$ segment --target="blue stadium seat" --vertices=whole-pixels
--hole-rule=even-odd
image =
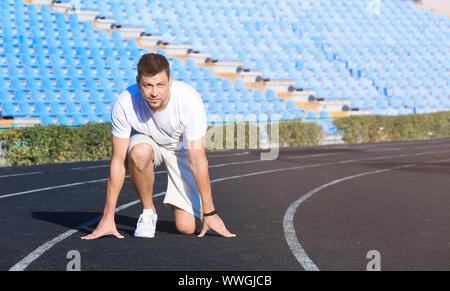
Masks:
[[[0,102],[13,102],[13,98],[12,100],[11,96],[8,91],[0,90]]]
[[[94,115],[94,111],[92,107],[91,103],[85,101],[80,103],[80,111],[81,115],[86,116],[89,118],[90,115]],[[95,119],[94,117],[93,119]],[[90,120],[92,119],[88,119]],[[90,122],[92,121],[88,121]]]
[[[291,100],[287,100],[289,101],[286,101],[286,109],[289,111],[294,111],[298,109],[298,108],[295,102]]]
[[[300,120],[305,118],[306,117],[305,114],[305,110],[300,109],[296,109],[298,110],[294,111],[294,119],[296,120]]]
[[[235,101],[240,100],[240,96],[238,92],[233,88],[229,89],[231,90],[228,90],[227,96],[228,94],[227,100],[231,101]]]
[[[248,101],[252,99],[251,90],[246,88],[241,91],[241,101],[245,101],[244,102]]]
[[[271,89],[267,89],[266,91],[266,95],[265,99],[268,101],[273,101],[277,99],[278,98],[275,92]]]
[[[286,110],[282,112],[282,118],[283,120],[287,120],[289,121],[294,120],[294,115],[292,111]]]
[[[258,113],[260,112],[260,108],[258,104],[254,101],[253,100],[249,100],[247,103],[247,112],[250,113]]]
[[[1,102],[2,108],[1,115],[7,117],[5,116],[12,117],[17,115],[17,112],[12,102]]]
[[[239,91],[245,89],[245,85],[242,79],[235,79],[234,86],[235,90]]]
[[[51,117],[47,114],[42,114],[40,115],[41,123],[44,126],[54,125],[55,123],[52,117]]]
[[[71,101],[65,103],[65,111],[66,115],[73,117],[77,115],[79,115],[79,111],[75,102]]]
[[[273,107],[272,103],[271,103],[266,100],[262,100],[261,103],[261,112],[264,113],[269,113],[274,111],[274,107]]]
[[[218,102],[223,102],[227,100],[227,96],[225,92],[220,89],[219,89],[215,92],[215,96],[214,100]]]
[[[57,123],[58,125],[65,126],[70,126],[72,125],[67,115],[63,113],[56,115]]]
[[[308,111],[307,114],[306,118],[309,119],[314,119],[312,120],[318,119],[318,117],[316,113],[317,112],[312,111]]]
[[[109,113],[104,113],[102,119],[103,117],[103,122],[111,122],[111,114]]]
[[[50,111],[49,113],[51,117],[58,117],[56,116],[61,115],[66,114],[63,111],[61,104],[55,102],[50,104]]]
[[[114,102],[116,100],[116,96],[113,90],[104,90],[104,94],[103,101],[106,102]],[[96,99],[94,100],[99,100],[97,99]]]
[[[247,112],[247,109],[245,105],[242,101],[237,101],[235,104],[235,112],[240,114],[244,114],[244,116]]]
[[[259,89],[255,89],[253,93],[253,100],[258,101],[256,102],[261,101],[265,99],[264,93]]]
[[[234,109],[233,103],[228,101],[222,103],[222,112],[226,114],[230,114],[235,112]]]
[[[101,101],[97,101],[95,104],[96,110],[95,108],[95,113],[98,115],[102,115],[110,113],[107,108],[105,103]]]
[[[220,113],[221,111],[221,109],[219,103],[214,101],[212,101],[208,103],[209,105],[208,112],[215,114],[216,113]]]
[[[330,117],[328,112],[323,110],[321,110],[319,114],[320,119],[329,119]]]
[[[36,102],[35,105],[35,110],[34,108],[35,113],[39,114],[41,116],[45,115],[49,115],[49,112],[45,103],[43,102]]]
[[[274,107],[273,111],[276,113],[281,113],[285,111],[286,109],[284,105],[284,103],[283,99],[278,99],[278,98],[273,101],[274,105]]]
[[[28,102],[29,100],[25,91],[20,89],[21,90],[15,90],[14,95],[14,102],[20,102],[18,103],[24,102]]]

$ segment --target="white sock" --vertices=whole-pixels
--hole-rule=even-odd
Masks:
[[[151,215],[155,215],[155,214],[152,209],[144,209],[143,212],[144,215],[148,215],[146,214]]]

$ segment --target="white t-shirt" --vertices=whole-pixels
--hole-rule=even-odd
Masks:
[[[142,96],[137,84],[130,87],[119,95],[114,105],[112,112],[111,124],[112,134],[119,138],[129,138],[132,132],[138,132],[152,137],[156,143],[169,150],[178,151],[185,151],[187,148],[187,141],[198,140],[206,135],[207,127],[207,122],[205,110],[201,97],[195,89],[186,83],[178,81],[173,81],[170,90],[170,97],[168,105],[163,111],[157,112],[152,111]]]

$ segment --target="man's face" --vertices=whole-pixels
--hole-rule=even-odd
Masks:
[[[165,109],[168,103],[170,96],[170,88],[172,84],[172,76],[168,77],[165,71],[153,76],[144,75],[137,78],[137,82],[138,86],[141,91],[143,97],[146,101],[150,108],[154,111],[161,111]]]

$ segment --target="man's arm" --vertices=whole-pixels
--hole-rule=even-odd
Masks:
[[[188,149],[189,165],[202,200],[203,213],[207,213],[211,212],[215,209],[212,197],[211,187],[205,148],[205,137],[201,139],[188,142]],[[208,230],[212,230],[225,237],[235,237],[236,235],[229,232],[220,217],[216,214],[215,215],[204,217],[204,221],[203,228],[199,236],[199,237],[203,237]]]
[[[112,158],[110,166],[110,175],[108,181],[107,187],[106,200],[102,218],[97,227],[90,235],[84,236],[81,238],[88,240],[94,239],[111,234],[119,238],[124,238],[117,230],[114,219],[115,215],[115,210],[119,194],[123,185],[126,173],[126,159],[129,143],[129,138],[118,138],[114,136],[112,138]]]

